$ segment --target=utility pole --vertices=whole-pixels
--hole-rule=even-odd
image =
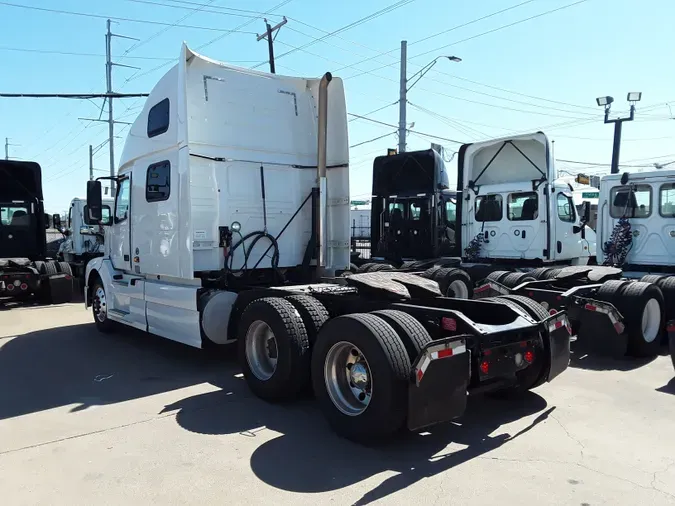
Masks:
[[[111,32],[111,20],[107,19],[106,46],[106,76],[107,94],[113,94],[112,75],[112,66],[118,66],[137,69],[139,68],[112,62],[112,57],[111,42],[113,37],[123,38],[138,41],[139,39],[134,38],[117,34]],[[109,145],[109,153],[110,177],[115,178],[115,173],[114,136],[114,126],[115,122],[113,116],[113,96],[108,96],[107,101],[108,107]],[[111,180],[111,193],[113,192],[114,186],[114,180]]]
[[[5,160],[9,160],[9,138],[6,137],[5,142]]]
[[[89,181],[94,180],[93,167],[93,146],[89,144],[89,175],[90,173]]]
[[[398,132],[399,142],[399,147],[398,152],[402,153],[406,151],[406,117],[407,95],[407,41],[403,40],[401,43],[400,78],[399,116],[399,128]]]
[[[283,17],[283,20],[273,27],[269,23],[267,19],[263,19],[266,25],[266,33],[261,35],[257,35],[257,41],[260,41],[266,38],[268,42],[269,61],[270,67],[270,73],[275,74],[274,50],[273,45],[274,38],[273,36],[274,32],[278,32],[281,27],[287,23],[286,17]]]

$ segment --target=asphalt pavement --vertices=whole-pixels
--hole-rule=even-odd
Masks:
[[[311,398],[278,406],[256,399],[247,389],[232,351],[215,356],[127,328],[109,336],[97,333],[90,314],[81,303],[47,307],[26,305],[0,311],[0,488],[3,505],[205,504],[403,504],[598,505],[675,504],[675,372],[668,356],[646,361],[603,358],[574,354],[571,367],[556,380],[515,401],[471,397],[467,414],[460,420],[421,434],[407,434],[381,447],[362,447],[338,438],[330,431]]]

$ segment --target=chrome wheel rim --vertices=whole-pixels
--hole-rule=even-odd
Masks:
[[[452,293],[453,298],[464,299],[468,299],[468,288],[465,282],[460,280],[456,280],[451,282],[448,288],[448,294]]]
[[[658,337],[661,320],[661,308],[657,300],[652,298],[648,301],[643,310],[641,326],[644,339],[648,344],[652,342]]]
[[[370,367],[365,356],[359,348],[348,342],[342,340],[331,347],[326,356],[324,364],[324,379],[329,397],[337,409],[344,414],[350,416],[357,416],[363,413],[371,403],[373,382]]]
[[[94,296],[94,313],[97,320],[102,323],[106,320],[107,316],[107,307],[105,291],[102,287],[97,287]]]
[[[248,365],[251,371],[255,377],[262,381],[267,381],[272,377],[276,370],[278,358],[278,351],[277,342],[274,334],[268,324],[260,320],[256,320],[249,327],[245,339],[245,353]]]

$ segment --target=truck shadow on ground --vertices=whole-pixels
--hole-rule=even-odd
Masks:
[[[623,371],[630,371],[647,365],[655,360],[657,356],[640,358],[617,354],[612,355],[603,353],[586,347],[578,346],[574,343],[571,348],[570,367],[581,369],[600,371],[612,370]]]
[[[656,389],[659,392],[675,395],[675,378],[673,378],[665,385],[661,387]]]
[[[110,334],[100,334],[93,323],[58,327],[24,334],[14,338],[0,338],[0,420],[62,406],[75,404],[71,411],[82,411],[91,406],[117,403],[207,382],[225,388],[224,382],[229,376],[230,390],[238,386],[245,387],[242,381],[236,382],[232,376],[236,370],[228,371],[234,361],[230,360],[223,364],[222,358],[129,328]],[[30,313],[23,312],[23,318],[31,318]]]
[[[0,298],[0,312],[19,308],[24,309],[34,309],[48,307],[57,307],[63,304],[55,304],[51,305],[40,302],[36,297],[16,298],[4,298]],[[69,303],[83,303],[84,299],[83,295],[76,291]]]
[[[466,415],[456,423],[443,424],[424,433],[404,433],[388,444],[366,447],[341,439],[331,431],[312,399],[307,398],[292,404],[274,405],[253,398],[239,402],[228,391],[218,391],[187,398],[164,408],[163,413],[177,410],[176,420],[184,429],[201,434],[233,434],[251,438],[262,437],[266,430],[280,432],[280,436],[264,442],[255,450],[250,459],[251,468],[258,478],[275,488],[302,493],[317,493],[345,488],[387,470],[397,473],[364,495],[356,504],[367,504],[386,497],[419,481],[446,471],[485,454],[517,438],[548,418],[555,407],[548,408],[545,399],[531,392],[516,401],[485,398],[471,398]],[[541,413],[527,426],[515,434],[504,433],[492,434],[505,424],[536,413]],[[459,447],[448,450],[451,443]]]

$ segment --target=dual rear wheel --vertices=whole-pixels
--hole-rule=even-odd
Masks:
[[[407,414],[407,391],[412,362],[431,338],[422,325],[408,314],[392,310],[345,315],[330,319],[326,310],[318,300],[305,296],[293,296],[286,298],[263,298],[250,303],[243,312],[239,326],[239,353],[244,375],[250,388],[257,396],[272,402],[288,400],[297,396],[310,385],[325,417],[335,432],[344,437],[362,442],[385,438],[403,428]]]

